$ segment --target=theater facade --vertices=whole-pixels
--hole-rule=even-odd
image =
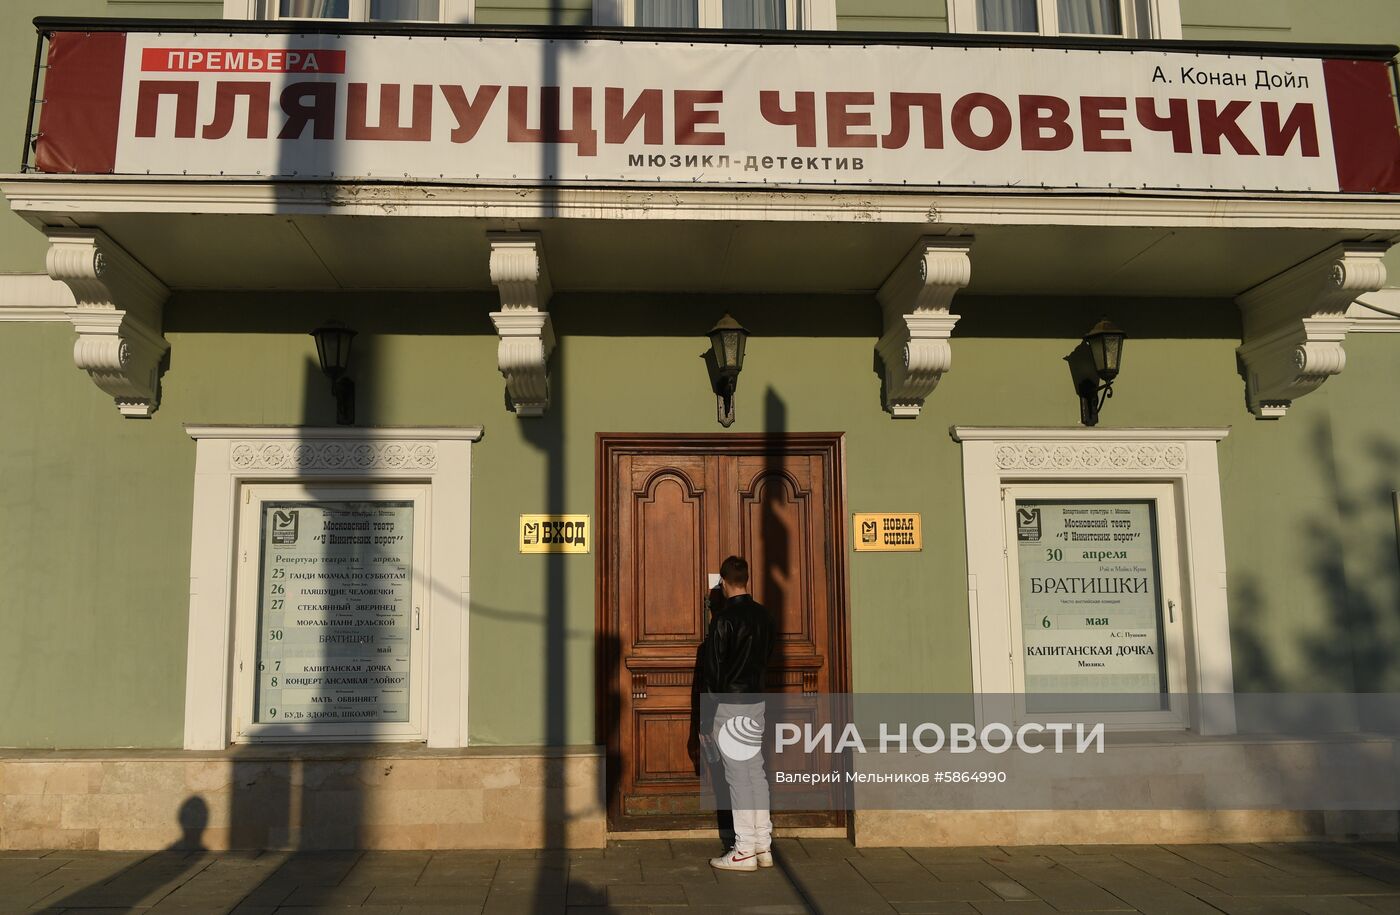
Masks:
[[[1157,809],[1142,800],[1204,747],[1214,767],[1280,767],[1322,780],[1339,753],[1395,753],[1361,714],[1324,741],[1253,736],[1220,696],[1400,691],[1400,269],[1400,136],[1394,64],[1400,21],[1389,2],[1337,2],[1324,22],[1302,4],[1243,4],[1227,14],[1204,0],[894,4],[836,2],[544,5],[472,2],[72,3],[4,11],[8,65],[1,120],[24,160],[6,165],[0,283],[0,360],[12,389],[0,408],[0,621],[0,847],[160,848],[197,839],[208,847],[397,848],[600,846],[608,836],[687,835],[711,827],[686,748],[705,594],[725,555],[744,554],[782,633],[769,690],[790,694],[1135,695],[1109,717],[1110,741],[1149,749],[1143,769],[1072,810],[869,810],[842,801],[780,814],[778,829],[878,845],[1226,841],[1397,834],[1395,812],[1302,809]]]

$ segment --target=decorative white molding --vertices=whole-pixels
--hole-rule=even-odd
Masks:
[[[68,286],[76,304],[66,313],[78,334],[73,353],[77,366],[87,372],[97,386],[113,397],[120,412],[126,417],[149,417],[158,406],[160,365],[170,346],[162,334],[163,304],[170,294],[165,285],[99,229],[46,229],[50,244],[46,262],[48,276]]]
[[[729,222],[875,224],[927,226],[931,217],[948,226],[1079,226],[1149,228],[1309,229],[1330,232],[1400,234],[1400,211],[1386,195],[1340,194],[1260,194],[1220,190],[1115,194],[1109,197],[1069,193],[999,193],[988,188],[972,193],[951,188],[874,189],[860,195],[862,206],[851,206],[851,196],[814,187],[745,189],[666,187],[663,202],[655,189],[580,187],[551,188],[458,186],[424,180],[418,184],[376,184],[376,195],[365,195],[357,187],[323,183],[294,184],[243,179],[123,177],[30,174],[0,176],[0,191],[11,208],[32,223],[59,221],[74,212],[166,215],[171,212],[232,215],[365,216],[508,220],[558,219]]]
[[[432,637],[427,645],[426,740],[431,747],[459,747],[467,745],[468,636],[470,525],[460,523],[470,515],[470,447],[482,434],[481,427],[348,428],[308,428],[268,426],[186,426],[186,431],[196,442],[183,748],[193,750],[222,750],[231,741],[234,678],[232,669],[239,520],[243,485],[288,482],[427,482],[430,502],[429,551],[423,612],[430,615]]]
[[[448,441],[477,441],[483,436],[483,426],[427,426],[361,427],[351,428],[335,426],[327,427],[303,427],[276,425],[214,425],[186,424],[184,428],[190,437],[196,439],[257,439],[261,441],[294,442],[309,442],[332,441],[340,443],[350,440],[357,442],[394,442],[425,439],[435,442]]]
[[[347,444],[339,442],[289,443],[257,441],[234,441],[231,452],[231,462],[238,470],[261,469],[294,469],[306,472],[381,469],[431,469],[437,464],[437,450],[435,444],[422,441]]]
[[[0,274],[0,322],[69,322],[68,312],[76,307],[74,297],[66,285],[44,274]]]
[[[894,418],[916,418],[941,377],[951,366],[950,335],[960,316],[949,313],[952,299],[969,282],[971,237],[925,237],[919,240],[876,292],[884,314],[884,331],[875,348],[884,367],[884,407]]]
[[[1243,342],[1237,351],[1245,379],[1248,407],[1259,419],[1280,419],[1295,400],[1317,389],[1328,377],[1340,373],[1347,363],[1342,341],[1356,322],[1346,313],[1358,296],[1378,290],[1385,285],[1386,272],[1382,259],[1389,245],[1384,243],[1340,243],[1236,297],[1244,319]]]
[[[1223,428],[1092,429],[1072,428],[997,428],[954,426],[949,433],[962,447],[969,604],[974,695],[1009,694],[1015,692],[1011,632],[1021,610],[1013,607],[1005,546],[1003,485],[1015,484],[1170,483],[1175,487],[1182,552],[1183,604],[1188,613],[1188,691],[1193,695],[1233,693],[1233,665],[1229,626],[1225,553],[1217,446],[1230,430]],[[1226,702],[1192,703],[1192,728],[1202,734],[1231,734],[1235,729],[1233,710]]]
[[[951,437],[959,443],[979,441],[1054,443],[1064,442],[1101,444],[1127,442],[1138,444],[1145,442],[1220,441],[1227,437],[1230,431],[1229,427],[1182,427],[1160,428],[1127,427],[1107,428],[1059,427],[994,427],[953,425],[949,430]]]
[[[1175,470],[1185,466],[1185,451],[1180,443],[1137,443],[1122,441],[1098,443],[1058,442],[1038,443],[1010,442],[1000,445],[995,452],[998,468],[1002,470],[1086,470],[1113,472],[1147,470]]]
[[[1354,321],[1351,333],[1400,333],[1400,288],[1387,288],[1363,295],[1347,309],[1346,316]]]
[[[489,314],[500,338],[498,346],[498,368],[505,378],[508,395],[517,415],[523,417],[541,417],[548,408],[550,399],[548,361],[555,345],[552,321],[546,309],[552,292],[537,233],[490,233],[490,275],[499,292],[502,310]]]

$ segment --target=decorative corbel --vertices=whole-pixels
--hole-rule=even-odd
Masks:
[[[50,245],[46,260],[47,275],[69,287],[75,300],[75,307],[65,312],[79,335],[74,347],[74,359],[100,389],[112,396],[123,417],[148,418],[158,408],[160,366],[170,347],[162,332],[163,306],[170,292],[163,283],[99,229],[46,229]]]
[[[884,368],[884,407],[894,418],[917,418],[926,399],[951,364],[950,335],[960,316],[949,313],[952,299],[969,282],[971,237],[924,237],[920,239],[880,287],[877,296],[884,313],[884,332],[875,348]]]
[[[1387,274],[1381,259],[1390,245],[1382,243],[1347,242],[1335,246],[1239,295],[1236,300],[1243,316],[1243,342],[1236,352],[1246,382],[1247,407],[1258,419],[1280,419],[1295,400],[1317,389],[1328,377],[1341,373],[1347,360],[1342,344],[1356,320],[1346,317],[1347,308],[1361,295],[1382,288]]]
[[[490,314],[500,339],[498,346],[498,367],[505,379],[508,396],[517,415],[523,417],[542,416],[548,407],[550,399],[548,361],[555,344],[551,318],[546,309],[552,292],[537,233],[493,233],[488,236],[491,247],[489,268],[492,281],[498,288],[502,310]]]

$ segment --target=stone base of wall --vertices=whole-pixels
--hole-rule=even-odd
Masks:
[[[393,745],[316,747],[263,746],[210,753],[183,751],[0,751],[0,849],[66,849],[153,850],[174,847],[225,849],[426,849],[602,847],[606,835],[605,788],[601,747],[445,750]]]
[[[1396,840],[1400,822],[1396,811],[1297,810],[1315,804],[1355,802],[1354,786],[1339,780],[1339,773],[1369,773],[1370,779],[1395,770],[1400,747],[1392,737],[1346,733],[1315,739],[1240,736],[1207,738],[1165,732],[1157,734],[1115,735],[1109,739],[1116,762],[1113,777],[1086,777],[1086,770],[1069,758],[1045,758],[1039,789],[1022,797],[1065,798],[1065,809],[995,810],[955,810],[956,794],[950,794],[948,807],[940,810],[858,810],[855,814],[855,841],[864,846],[954,846],[1093,844],[1242,843],[1327,838]],[[1164,809],[1137,809],[1144,799],[1194,799],[1225,798],[1253,809]],[[1000,757],[981,752],[962,757],[968,771],[997,770]],[[1294,809],[1263,809],[1270,800]]]
[[[1400,829],[1400,819],[1395,812],[1232,810],[955,811],[913,811],[869,810],[855,812],[855,842],[861,846],[928,846],[951,847],[1003,845],[1084,845],[1278,842],[1325,838],[1329,839],[1395,841]]]

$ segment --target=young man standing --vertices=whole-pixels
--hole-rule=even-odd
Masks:
[[[730,555],[720,567],[721,586],[726,601],[712,616],[701,651],[702,685],[715,714],[710,734],[720,750],[734,818],[735,844],[725,855],[710,860],[715,869],[745,871],[772,866],[769,793],[761,750],[765,707],[760,695],[764,691],[767,666],[775,644],[775,627],[770,615],[749,593],[749,567],[744,558]]]

